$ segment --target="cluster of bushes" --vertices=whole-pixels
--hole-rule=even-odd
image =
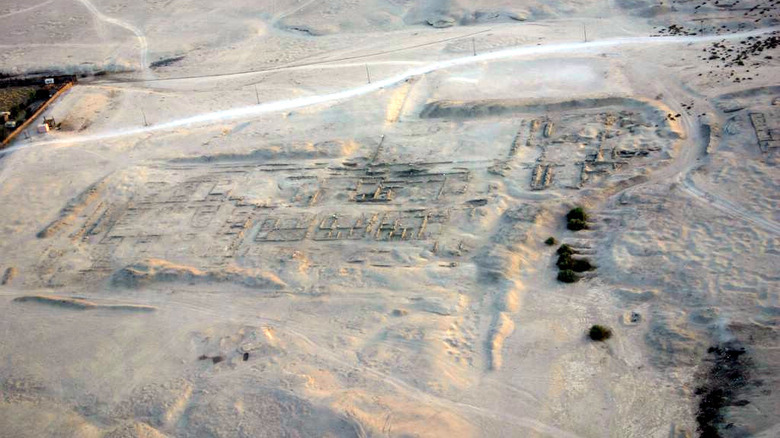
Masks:
[[[22,103],[22,104],[15,105],[13,106],[9,109],[10,115],[11,120],[17,120],[21,118],[25,118],[25,113],[26,103]]]
[[[572,257],[577,254],[575,250],[565,243],[557,249],[558,258],[556,265],[559,270],[557,278],[560,282],[571,283],[578,281],[581,277],[577,274],[595,269],[595,266],[591,263],[589,259],[582,257],[576,258]]]
[[[38,101],[44,101],[50,99],[50,91],[45,88],[40,88],[29,93],[26,100],[10,107],[8,110],[10,113],[11,120],[18,120],[26,118],[26,110],[29,106]]]
[[[584,209],[581,207],[576,207],[568,212],[566,217],[567,219],[567,226],[568,230],[577,231],[589,228],[588,227],[587,222],[588,216]]]
[[[595,269],[595,267],[587,258],[581,257],[573,257],[577,252],[567,244],[563,244],[557,249],[558,258],[556,265],[559,270],[557,277],[558,280],[565,283],[573,283],[578,281],[582,277],[577,274]],[[567,229],[576,231],[588,228],[587,222],[588,216],[583,207],[577,207],[570,210],[566,215],[567,221]],[[543,242],[549,246],[557,245],[557,240],[551,236]]]

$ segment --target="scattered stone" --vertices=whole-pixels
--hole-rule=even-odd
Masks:
[[[628,311],[623,316],[623,322],[625,325],[632,326],[638,325],[641,321],[642,317],[641,314],[635,311]]]

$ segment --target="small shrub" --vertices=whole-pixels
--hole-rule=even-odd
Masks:
[[[587,214],[582,207],[576,207],[568,212],[566,217],[568,221],[574,220],[578,220],[585,221],[589,218]]]
[[[582,207],[576,207],[568,212],[566,217],[567,219],[567,228],[573,231],[577,231],[588,228],[587,224],[588,216]]]
[[[546,239],[544,243],[549,246],[552,246],[556,244],[557,242],[557,240],[553,237],[551,236]]]
[[[587,224],[588,223],[583,220],[576,219],[572,219],[567,222],[567,228],[572,231],[577,231],[581,230],[586,229],[588,228]]]
[[[593,325],[590,329],[588,334],[591,340],[596,341],[604,341],[612,337],[612,330],[606,326],[598,325]]]
[[[577,282],[580,278],[574,271],[568,269],[564,270],[560,270],[556,278],[560,281],[566,283],[572,283]]]
[[[48,100],[50,96],[49,91],[46,89],[39,89],[35,91],[31,100]]]
[[[570,255],[575,253],[575,251],[568,245],[567,244],[564,244],[559,247],[556,253],[560,255],[566,254]]]
[[[589,271],[595,269],[595,268],[586,257],[581,259],[571,259],[571,265],[570,269],[576,272],[584,272]]]
[[[573,260],[570,254],[568,253],[562,253],[564,254],[560,254],[558,259],[556,263],[556,265],[560,270],[564,270],[571,269],[573,265]]]

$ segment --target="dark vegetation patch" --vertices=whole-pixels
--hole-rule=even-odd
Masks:
[[[0,89],[0,112],[10,111],[16,107],[18,113],[18,106],[25,103],[29,98],[30,94],[36,92],[36,87],[9,87]]]
[[[588,227],[587,222],[588,216],[584,209],[581,207],[576,207],[568,212],[566,217],[567,219],[567,226],[568,230],[577,231],[589,228]]]
[[[577,253],[571,246],[564,244],[557,249],[558,258],[556,265],[559,270],[557,277],[558,280],[565,283],[573,283],[578,281],[582,278],[578,273],[594,270],[597,267],[591,263],[589,259],[580,256],[576,257]]]
[[[0,141],[4,141],[20,126],[39,110],[65,83],[55,81],[55,84],[43,85],[43,79],[24,79],[14,78],[0,82]],[[56,127],[52,120],[51,128]]]
[[[579,281],[580,278],[581,277],[571,270],[560,270],[557,276],[557,280],[564,283],[573,283]]]
[[[709,347],[707,351],[708,355],[705,360],[708,366],[701,377],[703,382],[695,389],[695,395],[700,396],[696,418],[699,433],[702,438],[711,438],[723,436],[723,432],[734,428],[734,424],[726,421],[725,416],[726,410],[731,406],[745,406],[751,402],[740,397],[740,393],[750,385],[750,372],[753,367],[753,363],[744,346],[739,341],[730,341]]]
[[[589,330],[588,335],[591,340],[596,341],[605,341],[611,338],[612,334],[612,330],[608,327],[601,325],[593,325]]]
[[[320,33],[308,27],[304,26],[282,26],[282,29],[287,31],[304,35],[309,36],[319,36]]]
[[[482,198],[480,199],[475,199],[467,201],[467,205],[468,204],[475,207],[483,206],[487,205],[488,201],[487,199]]]
[[[9,283],[17,276],[18,272],[17,268],[13,267],[8,267],[5,271],[3,275],[2,280],[0,280],[0,285],[5,285]]]
[[[160,68],[169,66],[179,62],[186,58],[184,56],[178,56],[174,57],[164,58],[153,62],[148,66],[152,69]]]
[[[560,255],[556,265],[560,270],[570,270],[579,273],[589,271],[595,269],[595,268],[590,262],[587,258],[574,258],[570,255],[566,254],[567,255]]]
[[[198,357],[198,360],[202,361],[206,360],[210,360],[215,364],[224,361],[225,359],[223,356],[219,355],[214,356],[210,356],[203,354]]]
[[[569,254],[567,255],[575,254],[575,250],[570,246],[567,244],[563,244],[557,249],[556,253],[559,255]]]
[[[553,237],[551,236],[546,239],[544,243],[549,246],[552,246],[556,244],[557,242],[557,240]]]

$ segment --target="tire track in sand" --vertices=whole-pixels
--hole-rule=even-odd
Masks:
[[[682,179],[681,188],[691,196],[701,202],[717,209],[731,216],[736,217],[759,227],[775,235],[780,235],[780,226],[776,223],[760,217],[729,201],[704,191],[697,187],[693,181],[690,172],[686,177]]]
[[[125,29],[133,33],[136,37],[140,46],[140,55],[141,71],[148,71],[148,45],[146,37],[140,29],[133,25],[121,20],[107,16],[102,13],[88,0],[77,0],[88,9],[93,16],[99,20]]]
[[[6,149],[2,153],[8,153],[25,147],[60,144],[71,145],[85,142],[100,141],[161,131],[174,131],[180,128],[187,128],[244,119],[250,119],[263,114],[284,112],[300,108],[349,100],[375,92],[432,72],[480,63],[516,58],[552,54],[577,53],[617,48],[623,46],[655,46],[696,43],[704,43],[723,40],[732,40],[755,36],[777,31],[780,27],[769,27],[746,32],[724,35],[662,37],[633,37],[591,41],[554,44],[543,46],[520,46],[472,56],[467,56],[444,60],[413,68],[404,72],[363,85],[334,92],[292,98],[194,115],[165,122],[157,125],[114,130],[85,136],[67,137],[21,144]],[[78,0],[87,4],[89,0]]]
[[[55,0],[48,0],[41,3],[20,10],[14,11],[1,15],[0,14],[0,19],[10,17],[19,14],[21,14],[32,11],[39,8],[49,4],[53,2]]]

